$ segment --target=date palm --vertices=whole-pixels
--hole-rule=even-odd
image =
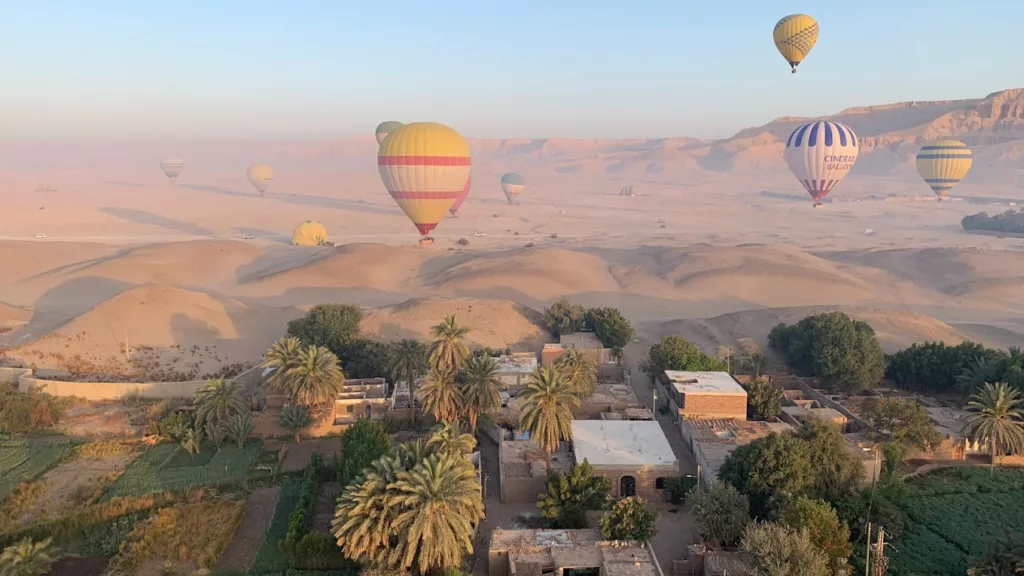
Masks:
[[[972,414],[968,417],[964,432],[972,441],[989,444],[991,461],[994,466],[999,455],[1004,453],[1015,454],[1024,452],[1024,401],[1021,397],[1019,391],[1010,387],[1004,383],[986,383],[976,394],[972,395],[965,409]]]
[[[312,419],[308,409],[304,406],[298,405],[285,405],[279,412],[277,418],[278,425],[292,433],[296,442],[301,442],[301,431],[311,424]]]
[[[501,406],[500,390],[501,383],[497,376],[498,366],[493,357],[487,355],[471,357],[465,367],[462,389],[463,407],[469,421],[469,433],[475,433],[479,416],[496,412]]]
[[[49,538],[35,543],[31,539],[27,538],[3,549],[0,553],[0,576],[41,576],[48,573],[54,560],[46,551],[53,538]]]
[[[455,315],[447,315],[441,323],[431,328],[431,334],[434,340],[430,347],[429,360],[431,368],[436,369],[442,367],[448,367],[454,372],[458,372],[463,366],[469,354],[469,350],[463,339],[470,332],[470,328],[460,327],[457,322]]]
[[[963,372],[955,377],[956,386],[966,395],[971,394],[980,389],[988,382],[992,379],[995,374],[997,366],[985,357],[979,357],[963,370]]]
[[[582,400],[594,394],[596,390],[597,376],[597,367],[594,361],[580,350],[573,348],[569,348],[555,361],[555,367],[563,378],[571,387],[575,395]]]
[[[343,386],[345,378],[336,355],[326,348],[321,346],[310,345],[300,350],[296,364],[289,369],[286,374],[286,381],[289,395],[294,402],[305,405],[320,405],[334,401]]]
[[[438,422],[452,424],[458,421],[459,413],[463,406],[462,392],[455,380],[455,372],[448,366],[442,365],[433,369],[427,374],[423,388],[423,412],[431,413]]]
[[[415,398],[416,386],[423,375],[428,372],[427,357],[427,349],[425,345],[414,339],[403,339],[393,344],[389,356],[388,370],[394,384],[405,382],[409,385],[410,400],[414,423],[416,419]]]
[[[456,427],[445,423],[436,428],[426,445],[427,449],[437,453],[445,453],[468,454],[472,453],[477,443],[476,438],[471,434],[463,433]]]
[[[287,372],[298,364],[299,354],[303,347],[302,342],[296,337],[285,337],[276,341],[267,352],[266,357],[261,366],[267,369],[273,369],[264,383],[268,391],[279,393],[289,393],[290,391],[287,385]]]
[[[252,418],[249,413],[236,414],[221,423],[220,430],[221,434],[235,443],[239,449],[243,449],[245,441],[253,431],[254,426]]]
[[[559,371],[552,366],[536,368],[530,376],[525,387],[516,395],[522,405],[520,416],[520,428],[530,432],[531,439],[539,444],[545,451],[549,465],[552,454],[560,442],[571,438],[571,422],[573,418],[571,408],[579,405],[580,400],[574,393],[573,387],[564,379]]]
[[[217,427],[235,415],[240,414],[249,414],[250,406],[243,396],[243,388],[241,384],[232,380],[217,379],[209,383],[197,391],[195,396],[196,412],[196,426],[205,426]]]

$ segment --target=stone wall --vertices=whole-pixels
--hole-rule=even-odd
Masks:
[[[0,373],[0,380],[12,383],[16,380],[20,391],[25,392],[34,389],[41,389],[51,395],[61,397],[78,397],[93,401],[122,399],[127,396],[156,399],[183,397],[193,397],[197,391],[213,380],[203,380],[183,382],[119,383],[97,382],[83,382],[52,380],[36,378],[31,370],[21,369],[1,368]],[[257,388],[262,381],[262,368],[256,366],[233,379],[248,387]]]

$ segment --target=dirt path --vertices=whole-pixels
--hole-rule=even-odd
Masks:
[[[248,571],[264,539],[265,533],[273,517],[279,493],[278,486],[258,490],[252,493],[247,500],[243,516],[229,544],[219,559],[217,570],[229,570]]]

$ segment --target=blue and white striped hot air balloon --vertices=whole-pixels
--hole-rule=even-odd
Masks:
[[[785,158],[791,170],[811,196],[816,206],[820,205],[820,201],[852,168],[858,157],[858,140],[852,129],[842,123],[827,121],[813,121],[797,127],[786,141]]]

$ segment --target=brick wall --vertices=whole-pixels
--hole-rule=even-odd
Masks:
[[[621,481],[624,476],[631,476],[635,479],[636,493],[640,497],[653,502],[659,502],[664,499],[663,491],[655,487],[657,478],[667,478],[680,475],[678,467],[668,466],[651,467],[647,466],[639,468],[635,467],[627,467],[617,468],[602,466],[595,469],[595,474],[599,474],[610,478],[612,482],[612,496],[616,498],[622,497],[621,490]]]
[[[691,395],[683,394],[683,406],[679,408],[679,413],[684,416],[708,418],[725,418],[746,419],[747,400],[745,396],[729,395],[711,395],[707,394]]]

